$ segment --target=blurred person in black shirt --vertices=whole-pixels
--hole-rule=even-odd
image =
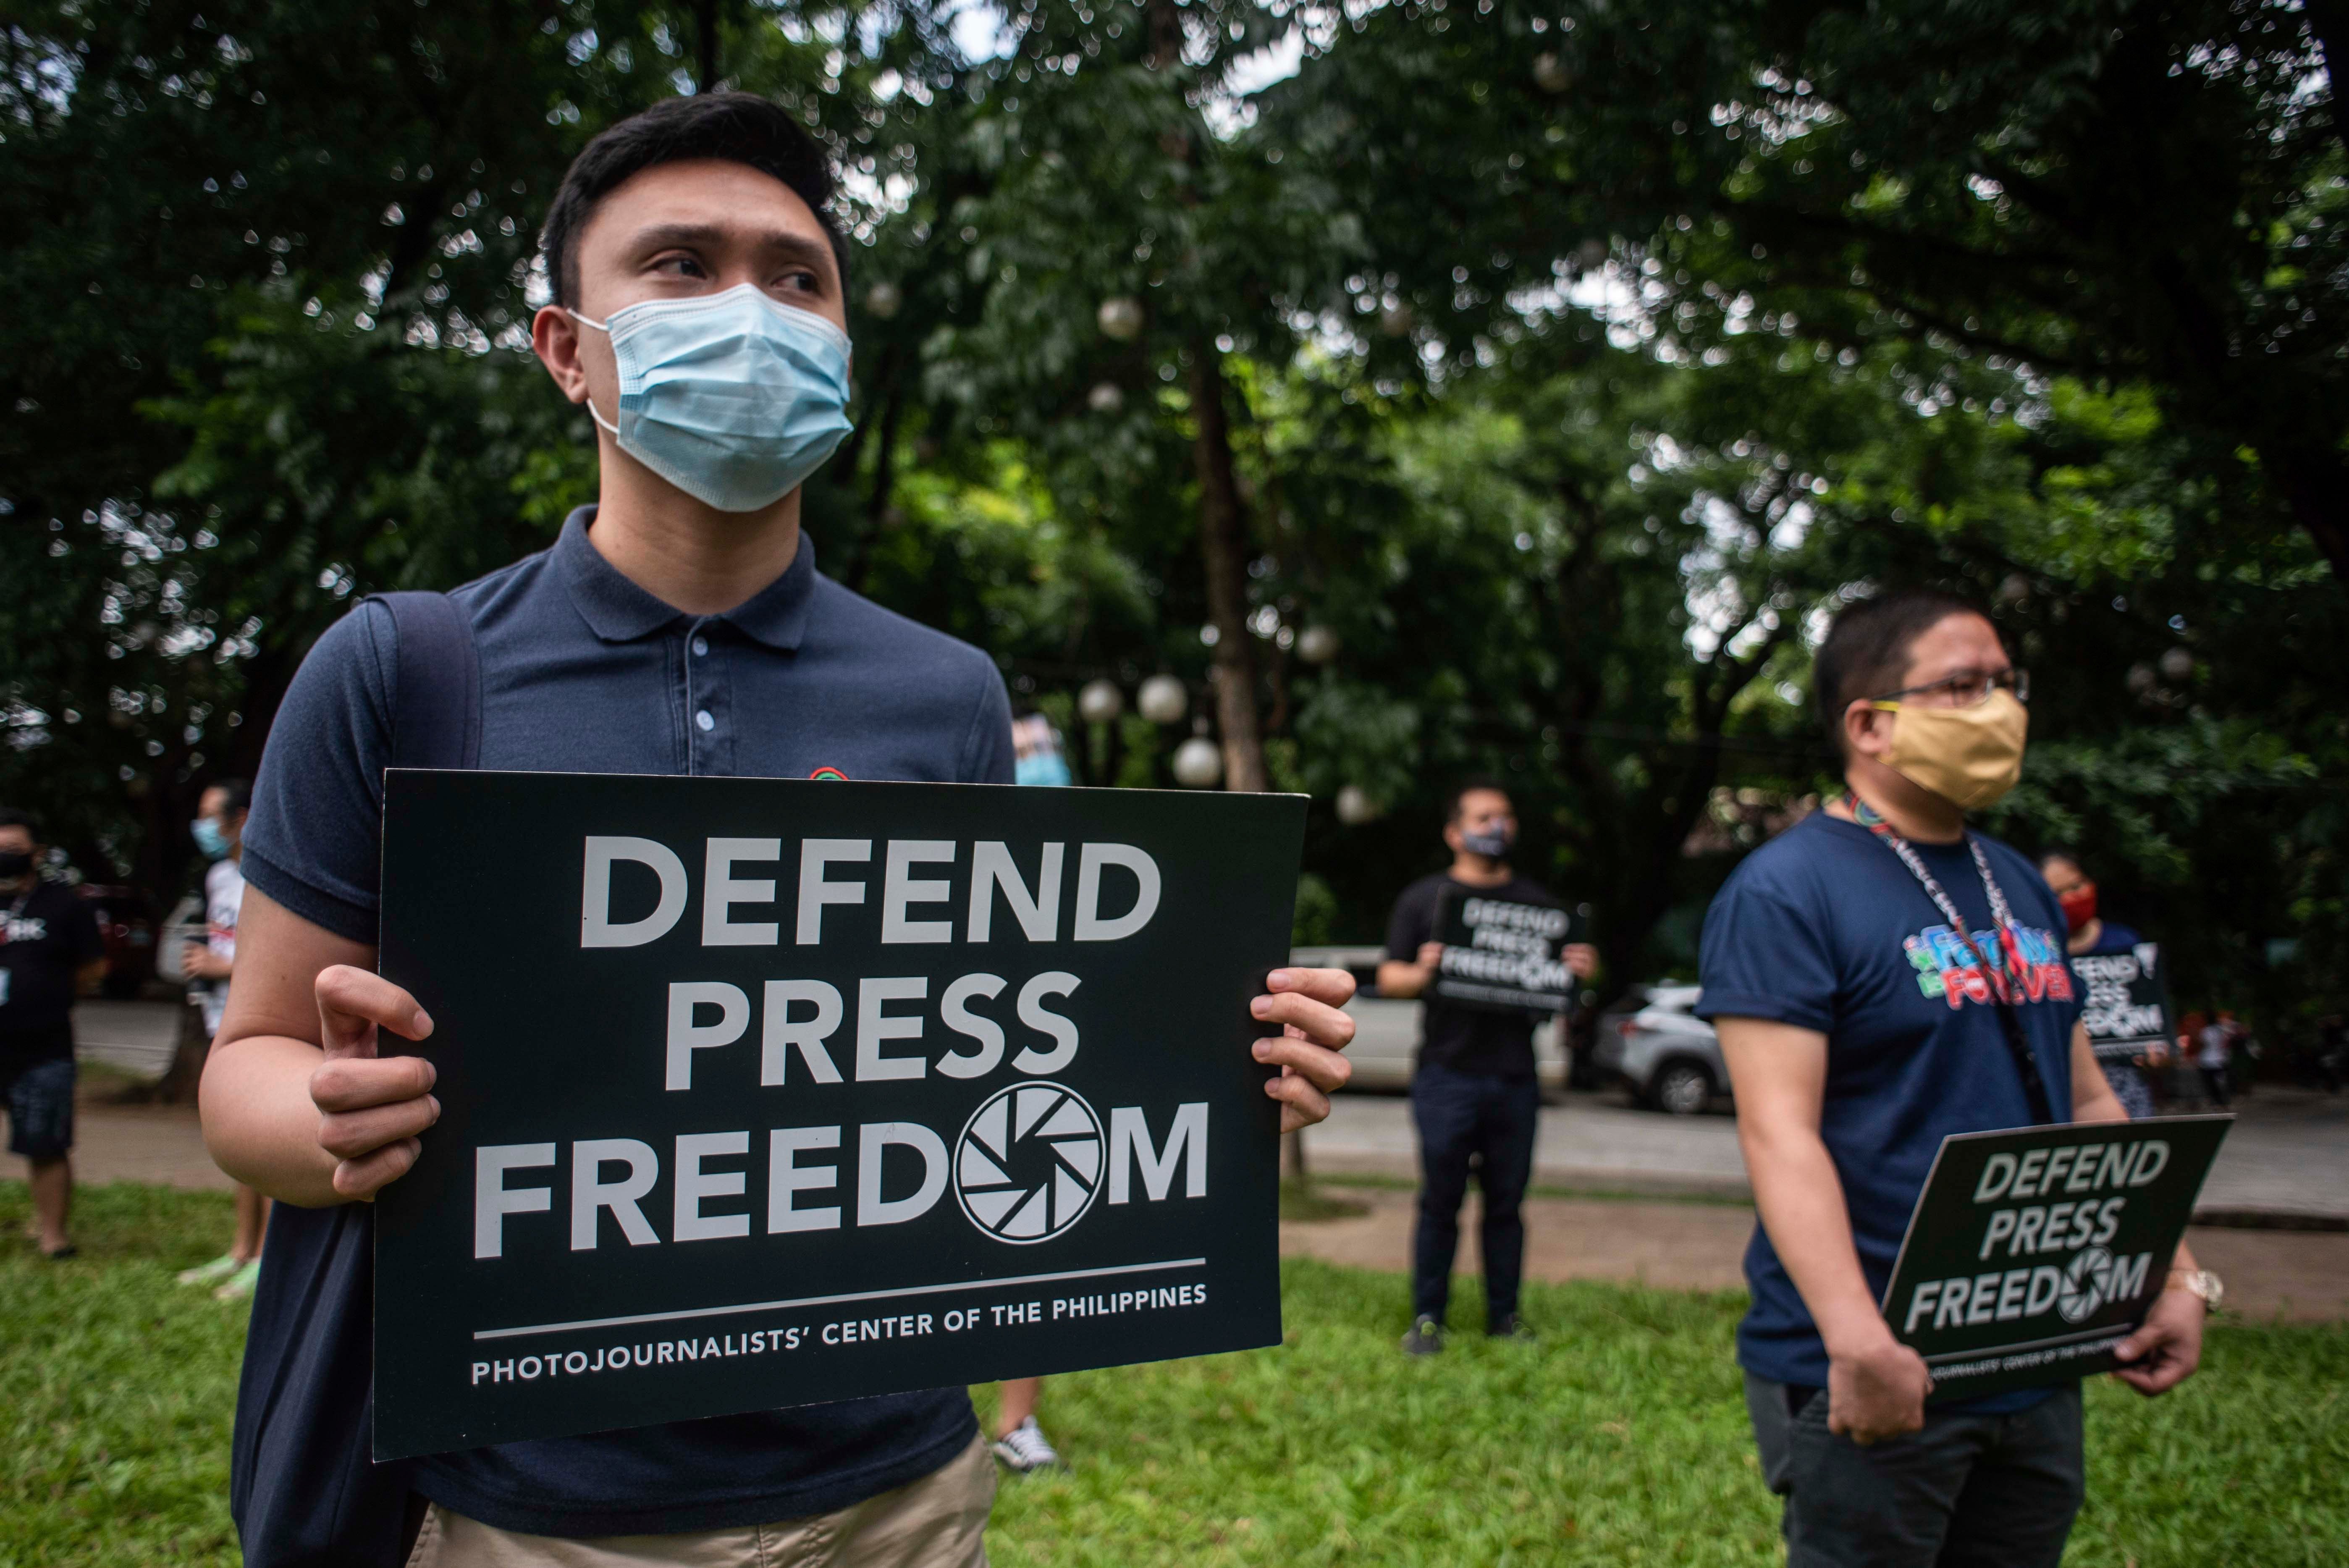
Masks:
[[[42,877],[36,823],[24,812],[0,808],[0,1098],[5,1098],[10,1129],[9,1150],[28,1159],[36,1243],[47,1257],[58,1261],[74,1255],[67,1227],[71,1189],[70,1162],[76,1074],[70,1009],[78,992],[94,992],[106,969],[103,948],[94,914],[72,888]]]
[[[1414,1238],[1413,1327],[1402,1342],[1408,1355],[1429,1355],[1440,1349],[1459,1231],[1459,1212],[1474,1162],[1482,1196],[1480,1253],[1485,1279],[1488,1334],[1513,1338],[1522,1332],[1517,1308],[1524,1248],[1521,1202],[1531,1175],[1540,1103],[1532,1038],[1539,1019],[1528,1012],[1486,1010],[1427,995],[1411,1096],[1421,1143],[1423,1178]],[[1386,956],[1377,971],[1379,994],[1392,998],[1423,997],[1435,979],[1444,947],[1433,939],[1444,898],[1454,889],[1516,903],[1560,907],[1547,889],[1514,873],[1507,860],[1517,834],[1512,802],[1499,784],[1479,778],[1455,787],[1448,805],[1443,839],[1454,857],[1451,867],[1412,883],[1399,897],[1391,918]],[[1564,949],[1564,961],[1577,979],[1588,979],[1597,968],[1596,949],[1578,942]]]

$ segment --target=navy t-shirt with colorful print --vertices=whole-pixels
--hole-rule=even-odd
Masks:
[[[1917,1198],[1945,1136],[2025,1126],[2035,1120],[1992,999],[1994,984],[2009,990],[2057,1116],[2068,1117],[2072,1101],[2070,1042],[2080,1002],[2060,934],[2066,928],[2055,898],[2023,856],[1977,835],[2015,922],[1995,944],[1991,903],[1965,845],[1913,845],[2001,975],[1986,975],[1924,888],[1889,845],[1861,826],[1817,812],[1746,857],[1716,898],[1705,920],[1701,954],[1701,1017],[1743,1016],[1785,1023],[1826,1034],[1828,1055],[1820,1129],[1843,1186],[1859,1259],[1873,1293],[1884,1292]],[[1741,1366],[1764,1378],[1814,1387],[1827,1383],[1827,1355],[1810,1315],[1764,1228],[1758,1224],[1744,1261],[1753,1303],[1737,1335]],[[1968,1410],[2026,1408],[2044,1390],[1968,1401]]]

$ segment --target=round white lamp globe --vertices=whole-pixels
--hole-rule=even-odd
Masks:
[[[1113,296],[1102,301],[1097,310],[1097,325],[1103,335],[1118,341],[1131,341],[1139,336],[1144,324],[1144,311],[1140,302],[1129,296]]]
[[[1119,717],[1123,708],[1123,695],[1114,683],[1104,678],[1096,678],[1080,690],[1077,701],[1079,713],[1086,722],[1098,724],[1112,722]]]
[[[1168,724],[1179,722],[1188,710],[1188,696],[1182,681],[1174,676],[1161,673],[1149,678],[1142,683],[1137,695],[1137,704],[1142,716],[1154,724]]]
[[[1176,750],[1172,760],[1172,770],[1178,783],[1188,788],[1208,788],[1220,783],[1223,774],[1223,761],[1220,749],[1214,741],[1203,736],[1195,736],[1186,740]]]

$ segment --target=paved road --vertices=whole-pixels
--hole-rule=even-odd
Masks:
[[[1671,1201],[1609,1202],[1537,1198],[1528,1204],[1528,1274],[1541,1280],[1602,1278],[1705,1290],[1742,1288],[1740,1260],[1753,1223],[1749,1209]],[[1743,1195],[1746,1189],[1730,1116],[1680,1119],[1628,1108],[1600,1096],[1578,1096],[1544,1113],[1538,1174],[1545,1184],[1609,1191],[1673,1191]],[[2251,1101],[2205,1201],[2349,1211],[2349,1104],[2271,1091]],[[2230,1281],[2230,1304],[2256,1318],[2349,1319],[2349,1235],[2198,1228],[2190,1235],[2199,1258]],[[230,1184],[205,1153],[193,1107],[111,1104],[111,1085],[87,1082],[76,1158],[78,1179],[90,1184],[121,1180],[222,1189]],[[1413,1195],[1407,1190],[1333,1187],[1333,1193],[1362,1199],[1368,1210],[1359,1218],[1282,1228],[1282,1251],[1397,1272],[1408,1268]],[[1395,1096],[1347,1095],[1330,1122],[1308,1135],[1315,1169],[1409,1175],[1416,1157],[1406,1100]],[[88,1003],[77,1013],[82,1056],[142,1077],[159,1075],[170,1060],[176,1019],[170,1004]],[[1464,1219],[1461,1269],[1475,1267],[1474,1201]]]
[[[1575,1094],[1542,1111],[1536,1160],[1536,1183],[1591,1190],[1750,1196],[1731,1114],[1681,1118],[1630,1107],[1620,1096]],[[2202,1194],[2202,1211],[2316,1216],[2349,1224],[2349,1097],[2270,1087],[2238,1102],[2239,1122],[2229,1137]],[[1417,1145],[1405,1096],[1371,1093],[1340,1096],[1330,1121],[1307,1133],[1309,1159],[1316,1170],[1413,1176]]]
[[[1542,1112],[1536,1175],[1537,1184],[1597,1191],[1744,1197],[1749,1194],[1732,1115],[1722,1113],[1682,1118],[1630,1107],[1619,1095],[1574,1095]],[[2322,1216],[2349,1223],[2349,1097],[2271,1088],[2239,1102],[2240,1118],[2202,1194],[2203,1210]],[[1307,1134],[1309,1157],[1316,1170],[1414,1176],[1417,1147],[1406,1097],[1365,1092],[1340,1096],[1330,1121]],[[76,1019],[81,1055],[145,1078],[160,1075],[170,1062],[177,1020],[173,1004],[96,1002],[80,1005]],[[145,1169],[172,1169],[178,1155],[140,1153],[134,1139],[121,1150]],[[160,1129],[171,1118],[133,1119],[125,1127],[147,1127],[146,1137],[172,1139]],[[172,1179],[163,1176],[135,1177],[126,1168],[123,1179]],[[186,1178],[202,1180],[202,1170],[190,1168]]]
[[[169,1067],[176,1043],[179,1005],[168,1002],[87,1001],[76,1005],[74,1018],[78,1058],[85,1062],[98,1062],[141,1078],[159,1078]]]

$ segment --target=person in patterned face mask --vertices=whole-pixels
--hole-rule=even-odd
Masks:
[[[1427,994],[1441,969],[1444,947],[1434,937],[1444,899],[1470,892],[1517,904],[1560,907],[1548,889],[1517,874],[1509,863],[1518,829],[1511,797],[1492,779],[1471,779],[1459,784],[1449,796],[1442,841],[1453,858],[1447,868],[1415,880],[1400,894],[1391,917],[1387,952],[1376,973],[1381,996],[1424,999],[1411,1100],[1423,1168],[1413,1244],[1413,1323],[1401,1344],[1405,1354],[1423,1357],[1441,1350],[1458,1241],[1459,1213],[1473,1170],[1482,1196],[1479,1256],[1485,1273],[1487,1334],[1514,1339],[1526,1333],[1516,1310],[1524,1250],[1521,1202],[1532,1171],[1541,1104],[1532,1041],[1538,1021],[1529,1013],[1485,1010]],[[1586,943],[1573,943],[1559,955],[1578,981],[1597,970],[1598,950]]]

